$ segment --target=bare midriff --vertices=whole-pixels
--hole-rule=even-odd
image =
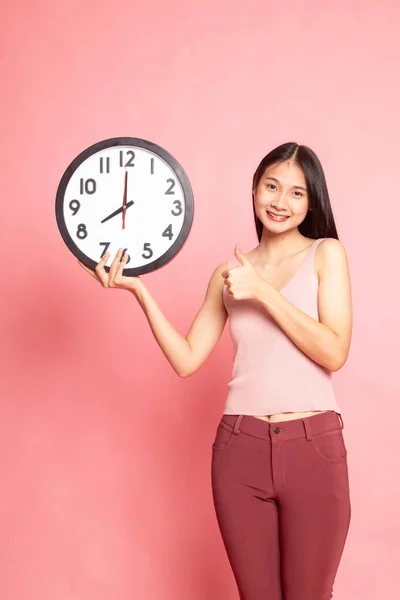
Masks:
[[[255,418],[261,419],[270,422],[278,422],[292,420],[312,416],[324,412],[329,412],[327,411],[312,411],[310,412],[297,412],[279,413],[268,416],[258,416],[254,415]]]

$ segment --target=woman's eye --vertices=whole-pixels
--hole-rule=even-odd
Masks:
[[[295,194],[298,194],[297,198],[298,197],[302,197],[303,195],[301,192],[295,191]]]
[[[275,188],[277,187],[273,184],[267,184],[266,186],[268,189],[269,186]]]

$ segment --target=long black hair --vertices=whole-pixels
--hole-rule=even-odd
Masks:
[[[253,178],[253,193],[255,192],[267,167],[273,164],[278,164],[293,159],[303,172],[305,177],[309,201],[309,210],[305,218],[298,228],[302,235],[312,239],[325,238],[335,238],[339,240],[330,202],[326,181],[322,166],[317,156],[309,147],[292,142],[288,142],[277,147],[264,157],[257,168]],[[263,225],[256,215],[253,201],[253,210],[258,240],[261,241]]]

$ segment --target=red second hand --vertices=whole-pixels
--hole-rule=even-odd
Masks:
[[[125,218],[126,214],[127,194],[127,175],[126,166],[125,168],[125,176],[124,191],[123,202],[122,221],[122,228],[125,229]]]

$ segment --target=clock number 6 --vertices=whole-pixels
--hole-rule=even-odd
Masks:
[[[123,254],[122,252],[121,261],[127,251],[127,248],[126,248],[124,249],[123,250]],[[131,258],[128,254],[128,258],[126,264],[130,264],[129,263],[131,259]]]

